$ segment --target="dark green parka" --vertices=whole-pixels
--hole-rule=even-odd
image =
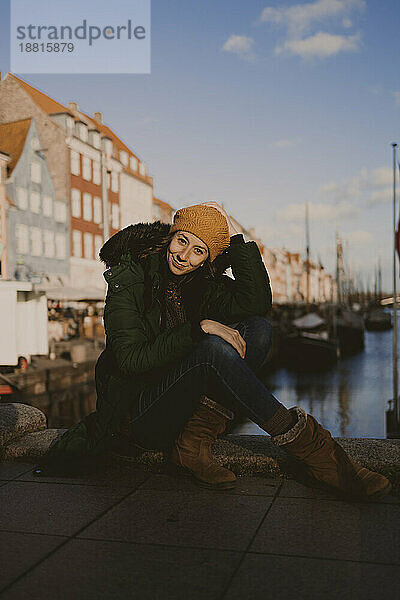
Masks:
[[[204,333],[199,326],[200,321],[207,318],[226,324],[233,323],[254,315],[269,316],[272,298],[269,278],[256,243],[252,241],[245,243],[242,235],[232,236],[230,247],[214,260],[212,272],[202,268],[195,271],[190,282],[182,285],[182,298],[189,321],[165,330],[162,326],[163,287],[165,270],[165,244],[172,226],[158,221],[154,223],[140,223],[121,230],[106,242],[100,252],[100,257],[109,268],[103,273],[108,285],[104,311],[104,322],[107,346],[98,359],[95,371],[97,398],[97,410],[69,430],[50,449],[42,464],[69,464],[75,459],[95,457],[102,454],[112,431],[117,431],[145,385],[182,358],[191,351]],[[234,279],[223,273],[231,265]]]

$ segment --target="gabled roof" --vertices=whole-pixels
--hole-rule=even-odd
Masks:
[[[23,80],[17,77],[13,73],[8,73],[7,76],[12,78],[16,80],[30,96],[37,105],[46,113],[51,114],[67,113],[73,116],[70,110],[65,106],[51,98],[49,96],[35,88]]]
[[[163,208],[167,210],[172,211],[174,210],[172,206],[166,202],[159,199],[154,196],[153,197],[153,202]]]
[[[50,115],[54,114],[67,113],[77,121],[81,120],[79,116],[62,104],[51,98],[46,94],[40,91],[23,80],[11,73],[6,75],[16,80],[29,95],[38,106],[45,112]],[[110,138],[119,150],[124,150],[129,154],[140,160],[130,148],[108,127],[102,123],[100,123],[92,117],[80,111],[77,111],[89,120],[99,132]]]
[[[26,137],[32,121],[31,117],[26,119],[20,120],[2,124],[0,124],[0,146],[3,151],[10,155],[11,159],[7,166],[8,173],[10,174],[16,165],[21,155],[25,145]]]
[[[104,135],[110,138],[118,149],[119,150],[123,150],[127,152],[130,156],[134,156],[138,160],[140,160],[138,156],[113,132],[110,128],[102,123],[91,117],[85,113],[81,113],[94,124],[95,128],[99,131]]]

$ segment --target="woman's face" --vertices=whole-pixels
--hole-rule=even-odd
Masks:
[[[167,250],[167,259],[168,265],[172,273],[179,275],[188,274],[201,266],[207,258],[209,253],[206,245],[197,236],[186,231],[176,231]]]

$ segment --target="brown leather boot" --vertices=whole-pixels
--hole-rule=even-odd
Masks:
[[[283,446],[291,455],[305,463],[308,474],[314,479],[326,485],[337,495],[343,499],[357,501],[366,501],[384,496],[390,492],[392,487],[390,481],[382,475],[368,469],[351,460],[340,444],[333,439],[329,431],[323,428],[313,416],[307,413],[300,407],[294,407],[289,410],[297,416],[297,423],[285,433],[271,437],[271,441],[278,446]]]
[[[206,487],[221,489],[229,489],[235,486],[236,477],[234,473],[218,464],[213,457],[211,447],[217,436],[225,430],[228,419],[223,413],[212,408],[208,405],[200,404],[175,442],[170,455],[170,463],[191,473],[200,484]]]

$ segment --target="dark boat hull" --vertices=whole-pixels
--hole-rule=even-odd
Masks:
[[[372,331],[382,331],[391,329],[392,327],[391,315],[387,313],[381,313],[377,313],[367,314],[365,318],[365,326],[367,330]]]
[[[306,370],[311,371],[324,369],[336,363],[338,357],[337,346],[334,341],[306,337],[300,334],[290,334],[284,339],[281,350],[282,359],[286,367],[296,370]]]

